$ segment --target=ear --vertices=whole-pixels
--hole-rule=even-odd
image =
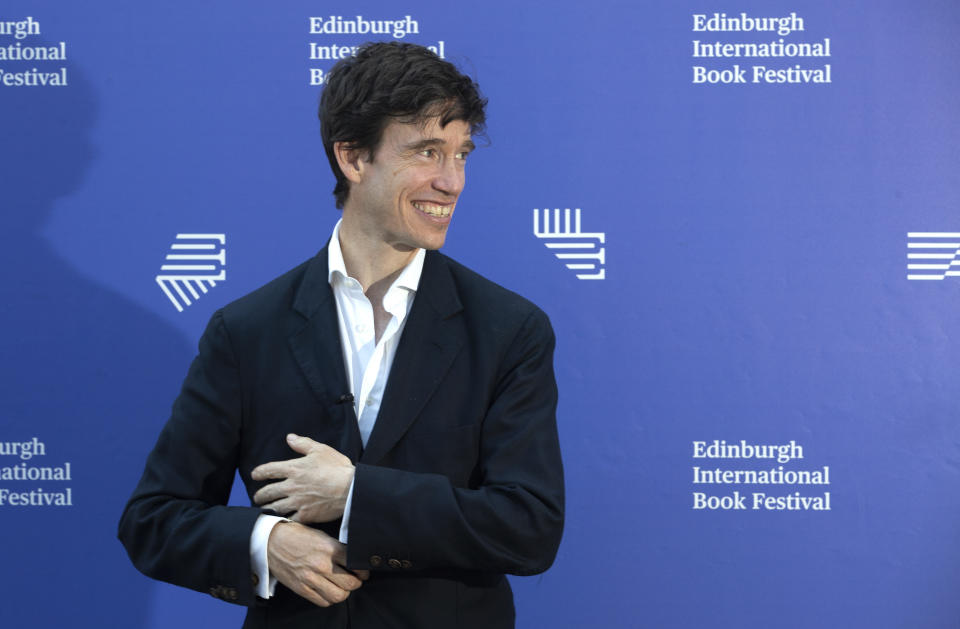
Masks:
[[[345,177],[352,183],[358,183],[361,181],[363,172],[363,151],[359,149],[354,148],[347,142],[340,141],[334,143],[333,150],[339,166]]]

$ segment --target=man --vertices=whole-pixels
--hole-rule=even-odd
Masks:
[[[472,627],[488,629],[514,626],[512,595],[504,573],[527,575],[547,570],[555,555],[563,523],[562,472],[555,421],[556,393],[552,364],[554,337],[546,316],[530,302],[486,280],[439,253],[464,180],[466,159],[485,120],[485,103],[473,81],[423,47],[396,43],[367,45],[331,69],[320,106],[322,140],[337,181],[334,194],[343,214],[327,246],[313,259],[217,312],[208,326],[170,418],[146,464],[146,470],[121,519],[119,535],[136,566],[146,574],[249,606],[245,627]],[[253,503],[262,507],[225,507],[237,468]]]

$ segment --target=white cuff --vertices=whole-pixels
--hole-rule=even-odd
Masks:
[[[267,599],[273,596],[277,581],[269,572],[267,548],[270,534],[274,526],[280,522],[290,522],[287,518],[265,514],[260,514],[251,533],[250,546],[251,569],[256,577],[255,594],[261,598]]]
[[[339,535],[339,541],[344,544],[348,544],[348,527],[352,501],[355,479],[355,475],[352,479],[345,505]]]

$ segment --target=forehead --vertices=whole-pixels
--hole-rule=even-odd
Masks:
[[[430,141],[458,147],[471,142],[470,125],[462,120],[454,120],[441,127],[440,116],[427,118],[422,122],[413,122],[391,121],[384,130],[381,144],[399,147]]]

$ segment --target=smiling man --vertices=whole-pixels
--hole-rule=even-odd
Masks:
[[[494,628],[514,626],[513,598],[505,574],[531,575],[547,569],[555,556],[563,526],[563,483],[555,416],[557,396],[552,364],[554,337],[546,316],[536,306],[438,253],[465,183],[465,163],[485,120],[485,102],[474,82],[425,48],[409,44],[369,44],[331,69],[319,108],[323,143],[337,182],[333,194],[344,215],[318,256],[214,314],[167,423],[147,461],[146,470],[120,521],[120,536],[136,566],[146,574],[249,606],[245,627]],[[247,487],[251,507],[225,507],[236,469]]]

